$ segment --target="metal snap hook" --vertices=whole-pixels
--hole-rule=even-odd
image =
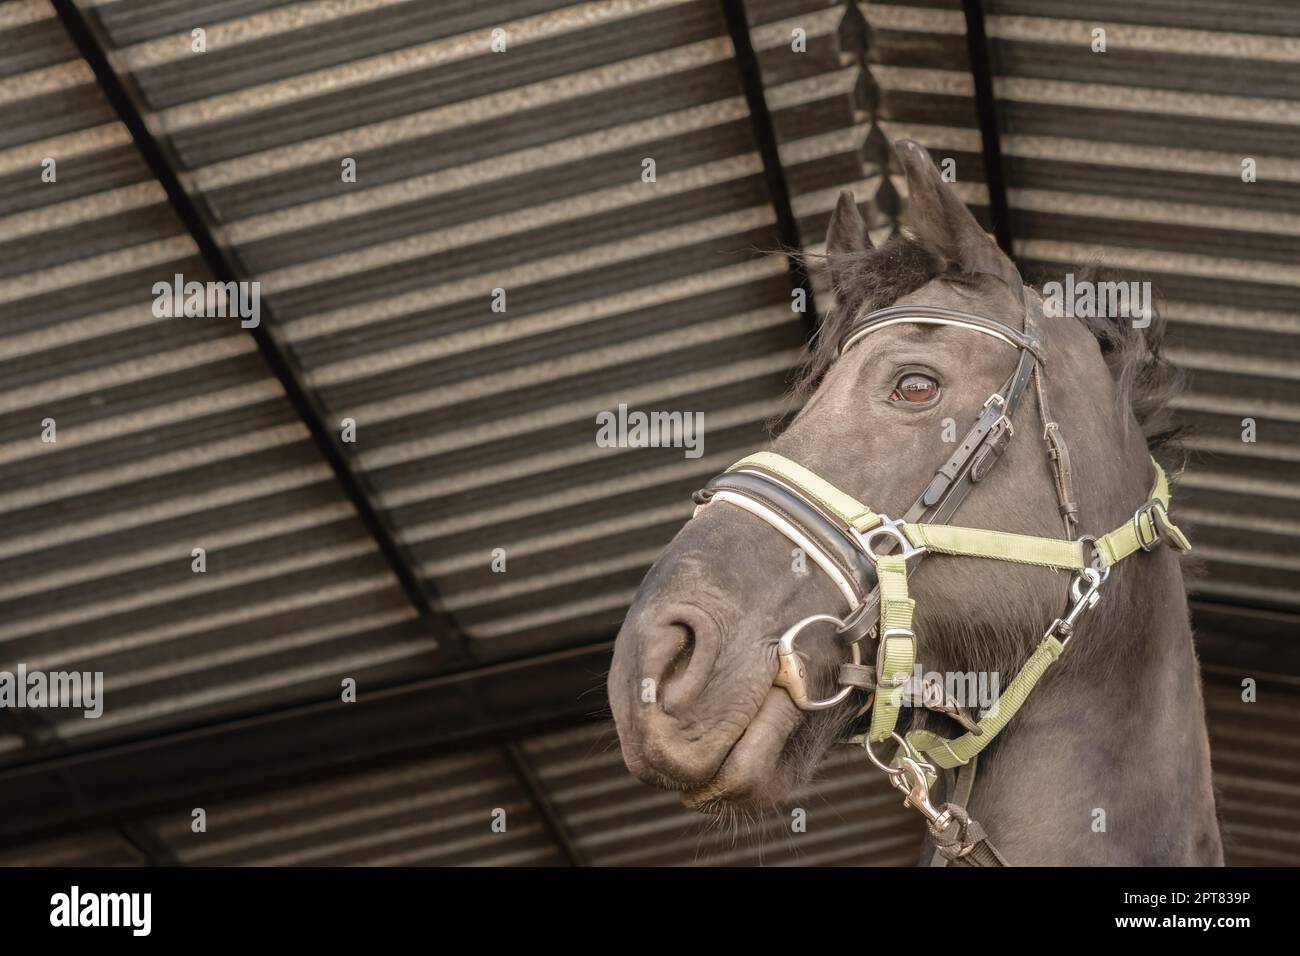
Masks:
[[[1070,596],[1073,603],[1063,618],[1056,619],[1049,628],[1045,636],[1056,635],[1063,651],[1074,634],[1076,622],[1082,614],[1096,606],[1100,599],[1100,588],[1106,577],[1094,568],[1088,567],[1078,572],[1071,582]]]
[[[1102,573],[1090,567],[1081,570],[1073,579],[1071,583],[1071,596],[1074,602],[1080,602],[1097,591],[1104,580]],[[1094,606],[1097,600],[1091,600],[1089,606]]]
[[[923,759],[904,737],[894,731],[890,736],[903,748],[898,767],[892,767],[882,762],[871,749],[869,739],[863,739],[863,747],[872,763],[888,776],[890,784],[905,795],[904,805],[918,810],[936,830],[942,831],[950,824],[952,817],[949,811],[936,809],[930,801],[928,775],[936,772],[934,766]]]
[[[773,685],[786,689],[795,705],[803,710],[813,711],[830,708],[844,701],[854,690],[853,685],[846,685],[830,698],[812,701],[809,697],[806,668],[795,647],[798,636],[809,625],[820,622],[833,623],[840,629],[844,623],[840,618],[825,614],[816,614],[803,619],[787,629],[778,641],[778,671],[773,681]],[[861,665],[861,651],[858,643],[850,644],[851,661],[856,665]]]

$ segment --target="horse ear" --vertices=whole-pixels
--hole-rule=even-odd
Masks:
[[[1002,279],[1017,291],[1023,286],[1018,270],[981,226],[957,195],[942,178],[928,151],[918,143],[904,139],[894,144],[908,183],[907,224],[913,235],[940,260],[941,267],[971,274],[989,274]]]
[[[826,256],[832,283],[838,294],[846,289],[846,280],[851,273],[855,260],[865,254],[872,246],[864,221],[857,207],[853,193],[846,190],[840,193],[829,223],[826,242]]]

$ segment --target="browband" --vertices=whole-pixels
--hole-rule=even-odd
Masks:
[[[841,355],[866,335],[885,327],[901,324],[926,324],[962,327],[988,335],[1014,347],[1031,352],[1038,361],[1042,360],[1037,339],[1001,322],[977,315],[940,307],[917,305],[901,305],[878,310],[853,323],[841,339],[839,350]]]

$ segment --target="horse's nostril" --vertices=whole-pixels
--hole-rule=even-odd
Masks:
[[[682,672],[688,667],[695,650],[696,642],[695,630],[689,623],[681,621],[674,621],[671,626],[676,633],[677,639],[676,651],[669,663],[663,677],[665,683]]]
[[[719,648],[719,629],[711,615],[684,602],[674,602],[672,607],[636,608],[624,623],[615,650],[615,664],[623,664],[621,679],[629,682],[620,686],[632,691],[633,703],[654,705],[650,707],[636,707],[634,713],[646,719],[657,719],[654,715],[682,716],[709,681]]]
[[[719,643],[717,631],[709,617],[688,607],[668,615],[648,643],[657,648],[654,658],[662,663],[657,668],[659,679],[658,709],[671,716],[685,718],[710,679]]]

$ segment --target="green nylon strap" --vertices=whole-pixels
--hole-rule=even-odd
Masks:
[[[1081,542],[962,527],[918,523],[905,525],[903,531],[913,546],[921,546],[938,553],[986,558],[1058,568],[1079,570],[1087,566],[1084,546]]]
[[[1112,566],[1141,548],[1143,539],[1149,542],[1156,540],[1162,530],[1168,533],[1172,545],[1180,551],[1188,551],[1192,547],[1185,535],[1169,518],[1170,493],[1167,479],[1162,467],[1152,459],[1156,474],[1156,479],[1150,498],[1152,510],[1144,511],[1134,520],[1130,520],[1120,527],[1097,540],[1097,547],[1107,567]],[[1161,521],[1157,523],[1153,510],[1160,510]],[[1139,524],[1142,532],[1139,538]]]
[[[903,526],[904,533],[913,546],[939,553],[983,558],[1073,570],[1085,568],[1090,557],[1082,542],[947,525],[915,523]],[[881,518],[867,506],[797,463],[774,453],[762,452],[740,460],[728,468],[729,473],[749,465],[777,476],[831,513],[859,531],[865,531],[879,524]],[[1158,464],[1152,460],[1157,476],[1151,497],[1152,508],[1159,511],[1159,522],[1151,511],[1142,511],[1137,520],[1144,541],[1155,541],[1164,531],[1173,546],[1182,551],[1190,550],[1190,542],[1168,517],[1170,494],[1166,476]],[[1142,548],[1135,522],[1131,520],[1095,541],[1105,567],[1112,566]]]
[[[1062,645],[1050,633],[1043,640],[1009,686],[1001,694],[996,702],[978,723],[982,734],[967,733],[950,740],[923,729],[914,730],[907,735],[908,742],[942,768],[949,769],[965,764],[987,746],[1016,714],[1046,670],[1062,653]]]
[[[911,678],[915,659],[915,640],[911,630],[915,602],[908,597],[906,561],[901,555],[878,556],[876,567],[880,591],[880,643],[877,662],[877,689],[869,732],[870,741],[877,742],[888,739],[895,729],[901,709],[902,687],[897,685]],[[897,686],[889,686],[892,680]]]
[[[880,518],[868,507],[796,462],[771,452],[761,452],[742,459],[729,467],[726,471],[731,472],[750,466],[767,471],[783,479],[805,495],[859,531],[864,531],[880,523]]]

